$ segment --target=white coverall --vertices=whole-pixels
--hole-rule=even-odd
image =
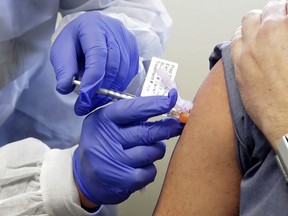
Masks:
[[[73,109],[76,95],[72,94],[63,96],[55,91],[56,81],[54,73],[49,60],[49,52],[58,12],[64,16],[81,11],[99,10],[108,15],[120,19],[125,25],[130,30],[135,34],[141,58],[144,62],[154,56],[160,57],[172,22],[161,0],[39,0],[0,0],[0,7],[0,142],[0,192],[0,216],[14,215],[107,215],[112,216],[116,214],[115,206],[103,206],[95,213],[89,213],[82,209],[80,204],[77,190],[73,179],[72,162],[73,152],[79,139],[83,118],[75,115]]]

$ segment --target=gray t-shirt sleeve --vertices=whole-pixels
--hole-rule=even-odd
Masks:
[[[241,182],[240,209],[240,215],[245,216],[274,215],[281,216],[288,216],[288,187],[282,174],[278,167],[274,158],[274,153],[265,137],[252,121],[246,111],[242,103],[235,77],[235,74],[230,53],[230,42],[225,42],[215,47],[215,48],[209,59],[210,61],[210,68],[214,66],[219,59],[222,58],[227,89],[232,118],[236,139],[236,150],[239,166],[243,177]]]

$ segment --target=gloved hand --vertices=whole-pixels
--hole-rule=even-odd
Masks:
[[[56,74],[57,84],[56,90],[63,94],[67,94],[73,91],[75,87],[72,83],[74,77],[77,79],[81,78],[81,84],[79,90],[79,96],[75,104],[74,108],[76,115],[83,115],[87,114],[95,108],[108,102],[106,97],[95,94],[100,87],[118,91],[123,91],[138,72],[139,56],[136,40],[133,34],[127,30],[119,20],[107,16],[98,12],[94,11],[83,14],[65,26],[52,45],[50,58]]]
[[[162,96],[140,97],[135,99],[121,100],[98,110],[92,113],[84,120],[80,143],[73,156],[73,164],[74,176],[79,189],[86,198],[96,205],[107,204],[116,204],[125,200],[134,192],[144,187],[153,181],[156,175],[156,169],[153,163],[164,156],[165,152],[165,145],[161,140],[170,138],[179,135],[182,131],[184,124],[180,123],[178,119],[168,118],[154,122],[145,121],[151,117],[166,113],[175,105],[177,98],[177,93],[174,88],[167,96]]]

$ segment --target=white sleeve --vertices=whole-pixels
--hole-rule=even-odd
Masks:
[[[78,1],[72,1],[62,0],[62,7],[60,7],[62,15],[66,15],[79,12],[80,11],[86,11],[97,10],[122,21],[126,27],[128,29],[135,34],[140,54],[140,56],[144,61],[149,60],[154,56],[161,57],[166,43],[167,41],[169,32],[172,25],[172,21],[166,9],[161,0],[90,0],[82,1],[82,4],[76,4]]]
[[[51,215],[55,216],[72,215],[102,215],[101,209],[95,213],[89,213],[82,209],[79,200],[77,189],[74,182],[72,167],[72,156],[76,147],[63,150],[55,149],[51,149],[37,139],[30,138],[9,144],[0,148],[0,215],[10,216],[15,215]]]

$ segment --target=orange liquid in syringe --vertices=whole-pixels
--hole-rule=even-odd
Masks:
[[[181,112],[178,118],[180,122],[184,123],[188,123],[187,122],[189,118],[190,112],[188,111],[184,112]]]

